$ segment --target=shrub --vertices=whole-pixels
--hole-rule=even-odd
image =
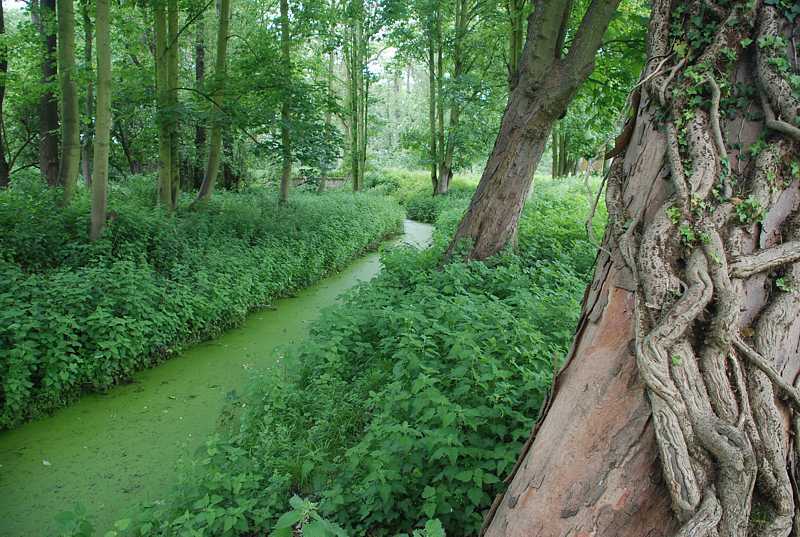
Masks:
[[[172,354],[179,346],[206,338],[241,322],[249,311],[306,286],[337,269],[399,227],[403,214],[397,204],[385,197],[344,193],[318,195],[295,193],[289,206],[279,206],[275,196],[259,189],[238,194],[221,192],[204,208],[192,212],[184,206],[171,218],[152,206],[153,189],[141,186],[146,179],[130,181],[127,187],[118,187],[111,197],[114,217],[102,241],[88,242],[88,201],[84,195],[64,211],[56,207],[57,193],[32,182],[20,182],[0,196],[0,309],[0,430],[68,403],[83,391],[105,390],[134,373]]]
[[[208,440],[172,497],[144,510],[132,533],[171,535],[236,535],[257,533],[273,526],[294,493],[313,500],[320,515],[353,535],[391,535],[419,531],[426,519],[437,518],[450,535],[473,535],[480,527],[482,515],[513,465],[551,381],[554,364],[567,351],[579,312],[580,300],[595,250],[581,237],[587,198],[574,187],[553,199],[546,193],[529,204],[522,221],[519,252],[508,252],[484,262],[452,263],[440,269],[439,258],[464,207],[453,207],[439,216],[435,245],[424,253],[401,247],[385,254],[383,274],[351,292],[341,304],[326,311],[303,343],[287,351],[284,364],[255,378],[234,430]],[[552,241],[539,238],[545,233],[557,237]]]

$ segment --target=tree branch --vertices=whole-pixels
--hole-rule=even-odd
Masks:
[[[732,278],[746,278],[755,274],[773,269],[785,264],[794,262],[800,260],[800,241],[790,241],[774,247],[766,249],[750,255],[739,257],[730,264],[730,273]]]

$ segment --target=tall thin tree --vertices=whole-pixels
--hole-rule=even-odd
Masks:
[[[291,120],[291,109],[292,87],[291,81],[292,73],[291,50],[291,42],[288,0],[280,0],[281,57],[282,65],[286,73],[283,80],[284,88],[282,97],[281,116],[282,171],[280,185],[280,194],[279,201],[287,204],[292,171],[292,145],[290,124]]]
[[[94,175],[91,187],[91,221],[90,236],[91,240],[97,240],[102,234],[106,220],[107,192],[109,162],[110,136],[112,116],[111,107],[111,54],[110,31],[110,11],[109,0],[96,0],[96,24],[97,88],[96,131],[94,139]]]
[[[219,22],[217,35],[215,71],[213,81],[214,92],[212,98],[214,106],[213,117],[208,154],[208,161],[205,176],[198,195],[198,201],[206,201],[211,197],[219,171],[222,145],[222,132],[224,119],[222,107],[224,102],[224,94],[227,75],[227,50],[229,35],[229,24],[231,5],[230,0],[220,0]]]
[[[83,125],[85,130],[81,146],[81,173],[87,185],[91,184],[93,143],[93,118],[95,106],[94,101],[94,81],[92,64],[93,60],[93,25],[89,9],[90,0],[80,0],[84,32],[84,68],[88,75],[86,79],[86,92],[84,102],[85,118]]]
[[[33,24],[38,30],[41,42],[41,81],[43,88],[39,103],[39,165],[42,176],[49,186],[59,186],[59,124],[58,101],[53,88],[57,73],[56,60],[57,47],[55,5],[55,0],[33,0],[31,6],[31,15]]]
[[[156,75],[157,112],[159,153],[158,184],[159,202],[166,210],[172,210],[172,198],[171,173],[172,167],[170,141],[169,102],[170,104],[167,59],[167,47],[168,46],[166,0],[154,0],[155,65]]]
[[[80,157],[80,118],[76,77],[75,48],[75,25],[74,0],[57,0],[58,20],[58,73],[61,103],[61,154],[59,162],[59,183],[63,185],[63,204],[69,204],[76,188]]]
[[[5,34],[4,11],[2,0],[0,0],[0,188],[8,187],[10,179],[9,176],[10,172],[8,162],[6,158],[6,146],[3,107],[6,89],[6,81],[8,70],[7,46],[5,40]]]

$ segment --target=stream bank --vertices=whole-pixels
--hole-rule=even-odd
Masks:
[[[226,400],[236,396],[249,379],[249,370],[266,367],[274,363],[282,347],[299,341],[322,309],[335,303],[339,295],[360,282],[372,279],[380,270],[379,255],[372,253],[354,262],[344,270],[298,293],[296,297],[276,301],[273,309],[253,312],[241,327],[231,330],[214,340],[197,345],[155,368],[137,373],[130,384],[117,387],[106,394],[88,394],[71,406],[60,410],[53,415],[0,434],[0,537],[28,537],[57,535],[55,516],[80,504],[87,512],[99,536],[136,504],[158,500],[176,478],[176,464],[212,432]],[[405,221],[402,241],[422,248],[429,243],[432,228],[428,225]]]

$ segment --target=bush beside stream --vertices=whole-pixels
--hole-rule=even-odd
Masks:
[[[521,220],[518,252],[500,255],[486,262],[452,263],[440,270],[439,258],[467,203],[443,211],[438,218],[435,245],[426,252],[401,247],[384,254],[385,268],[378,278],[353,290],[341,304],[330,309],[314,324],[310,338],[286,353],[284,368],[271,369],[255,379],[250,394],[232,417],[232,431],[211,438],[198,453],[178,488],[165,501],[145,508],[128,532],[137,535],[259,535],[273,527],[295,493],[316,503],[315,510],[354,536],[408,535],[429,519],[440,519],[449,535],[475,535],[486,510],[514,463],[552,379],[553,362],[566,354],[579,313],[581,297],[592,267],[595,249],[586,239],[583,223],[589,205],[581,185],[552,183],[540,187]],[[601,232],[603,217],[598,215],[597,231]]]
[[[36,181],[20,181],[0,195],[0,347],[0,430],[62,406],[85,391],[102,391],[130,377],[132,373],[169,357],[186,344],[211,337],[227,328],[239,324],[250,311],[315,282],[334,271],[400,228],[404,212],[394,201],[383,196],[344,192],[321,195],[295,192],[288,207],[279,207],[275,195],[256,188],[243,194],[218,192],[209,205],[192,212],[184,203],[171,218],[153,206],[155,180],[150,176],[115,187],[110,197],[113,216],[103,240],[88,242],[89,212],[86,193],[64,210],[56,206],[59,194]]]

